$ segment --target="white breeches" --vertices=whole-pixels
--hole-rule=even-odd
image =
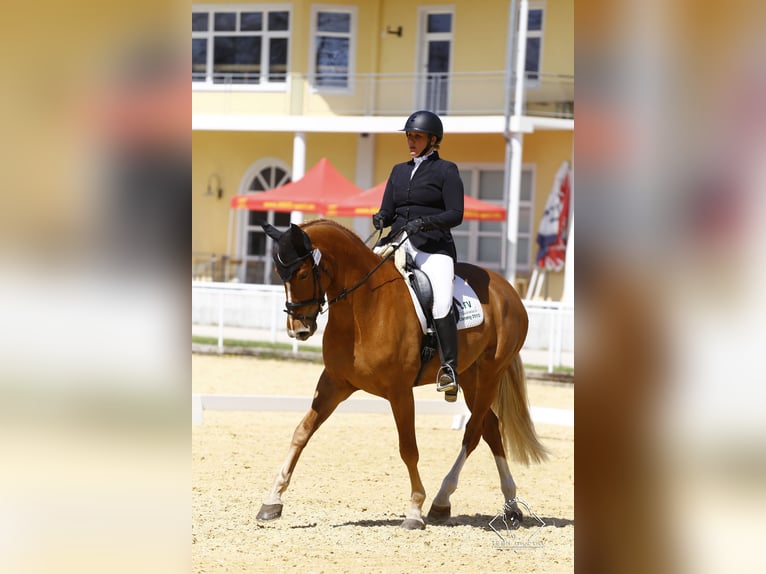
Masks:
[[[403,245],[406,250],[412,257],[416,266],[426,274],[431,282],[434,298],[432,311],[435,319],[445,318],[449,313],[452,305],[454,282],[454,265],[453,260],[450,256],[441,254],[432,254],[421,251],[416,248],[407,240]]]

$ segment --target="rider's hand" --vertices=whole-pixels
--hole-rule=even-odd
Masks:
[[[376,230],[382,230],[385,226],[385,217],[383,213],[379,212],[372,216],[372,221],[373,225]]]
[[[424,222],[422,218],[417,218],[407,222],[404,228],[408,236],[412,236],[424,229]]]

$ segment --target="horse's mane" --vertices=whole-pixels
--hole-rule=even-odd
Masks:
[[[311,230],[315,229],[324,231],[325,229],[330,233],[336,232],[340,234],[357,248],[362,250],[370,254],[375,255],[373,251],[363,242],[361,238],[348,228],[334,221],[325,219],[316,219],[302,225],[302,229],[311,235]]]

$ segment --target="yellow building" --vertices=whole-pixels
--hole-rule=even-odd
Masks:
[[[573,127],[573,0],[501,0],[441,2],[400,0],[340,0],[325,4],[299,0],[290,2],[232,4],[219,2],[192,5],[193,207],[192,246],[198,271],[211,261],[210,274],[259,283],[275,282],[270,272],[270,241],[254,222],[261,215],[280,226],[290,222],[290,214],[233,212],[228,205],[232,195],[259,192],[299,178],[323,157],[360,188],[367,189],[385,180],[394,164],[409,159],[401,129],[410,112],[427,108],[441,115],[446,133],[439,153],[459,166],[467,194],[511,208],[507,223],[466,221],[454,231],[460,259],[500,271],[523,289],[535,261],[537,228],[557,171],[563,160],[572,161]],[[550,274],[545,296],[561,299],[564,273]],[[366,238],[372,229],[368,217],[340,220]],[[518,87],[510,71],[520,64],[527,72]]]

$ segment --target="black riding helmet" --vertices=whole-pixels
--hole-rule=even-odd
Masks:
[[[443,126],[441,120],[435,113],[425,110],[420,110],[411,114],[406,121],[404,128],[399,131],[410,132],[420,132],[435,135],[437,139],[436,146],[440,143],[443,137]]]

